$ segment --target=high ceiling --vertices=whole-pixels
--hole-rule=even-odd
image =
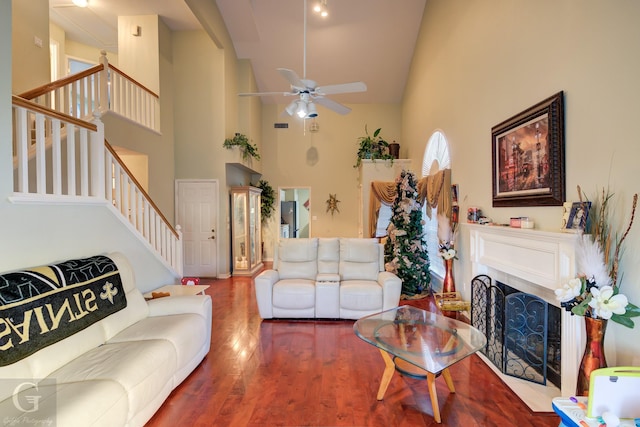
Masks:
[[[288,91],[289,86],[286,80],[277,72],[276,68],[288,68],[297,72],[299,76],[308,78],[316,81],[320,86],[358,81],[366,83],[368,90],[364,93],[333,95],[329,97],[343,103],[397,103],[401,101],[426,0],[327,0],[329,16],[323,19],[311,11],[314,0],[308,0],[306,59],[304,64],[304,0],[215,0],[232,38],[237,57],[251,61],[259,91]],[[183,0],[89,0],[89,7],[81,9],[71,5],[71,0],[50,0],[52,21],[64,28],[68,38],[106,50],[117,51],[117,16],[159,15],[172,31],[202,29],[198,19]],[[283,96],[263,97],[264,103],[284,103],[288,101]]]

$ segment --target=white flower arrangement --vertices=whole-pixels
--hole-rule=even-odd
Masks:
[[[439,251],[439,256],[443,258],[444,260],[457,259],[457,252],[455,249],[455,242],[457,234],[457,223],[452,223],[444,214],[438,214],[438,227]]]
[[[581,274],[570,280],[560,288],[555,291],[556,297],[564,308],[573,314],[598,319],[611,320],[630,328],[634,327],[633,317],[640,316],[640,309],[629,302],[626,296],[620,293],[619,286],[617,282],[619,259],[622,244],[629,232],[633,223],[637,201],[637,193],[633,198],[631,218],[627,228],[621,238],[612,243],[611,236],[617,234],[612,232],[606,220],[608,203],[612,195],[603,191],[597,216],[591,231],[592,235],[581,235],[576,254],[577,267]]]

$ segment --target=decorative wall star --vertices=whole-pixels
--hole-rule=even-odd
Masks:
[[[339,213],[338,203],[340,203],[340,202],[337,198],[337,194],[329,194],[329,198],[326,202],[327,204],[327,208],[326,212],[331,212],[332,217],[334,213],[337,212]]]

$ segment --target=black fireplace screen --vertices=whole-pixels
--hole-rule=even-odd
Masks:
[[[533,295],[521,292],[505,284],[498,282],[494,285],[491,278],[485,275],[480,275],[473,278],[471,286],[472,296],[471,319],[473,326],[485,333],[488,345],[480,351],[504,374],[545,385],[548,380],[553,384],[560,388],[560,338],[561,328],[560,317],[561,313],[560,309]]]

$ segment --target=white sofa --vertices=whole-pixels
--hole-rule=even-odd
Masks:
[[[384,247],[375,239],[347,238],[305,238],[301,239],[281,239],[275,249],[273,269],[263,271],[255,279],[255,292],[260,315],[263,319],[280,318],[327,318],[358,319],[364,316],[396,307],[399,303],[402,286],[401,279],[392,273],[384,271]]]
[[[112,263],[105,262],[104,257],[91,258],[90,274],[79,268],[64,277],[65,285],[46,295],[41,294],[27,299],[20,306],[0,299],[0,408],[0,413],[5,423],[21,419],[38,425],[79,426],[143,426],[155,413],[173,389],[191,373],[209,352],[211,332],[211,298],[206,295],[169,297],[146,301],[136,287],[132,267],[120,252],[107,255]],[[73,267],[78,260],[71,260],[51,268],[29,268],[18,280],[13,276],[13,287],[29,293],[32,288],[48,283],[48,277],[53,276],[61,265]],[[54,332],[64,334],[90,315],[121,302],[126,294],[126,306],[56,342],[37,348]],[[76,286],[75,279],[90,287],[104,271],[103,265],[117,266],[123,292],[119,292],[113,275],[98,285],[98,290]],[[15,354],[27,342],[34,345],[34,352],[14,362]],[[7,297],[2,288],[10,283],[10,273],[0,275],[0,296]],[[38,284],[16,285],[32,274]],[[32,300],[40,300],[38,309],[24,305]],[[7,317],[7,310],[23,310],[21,315],[14,313]]]

